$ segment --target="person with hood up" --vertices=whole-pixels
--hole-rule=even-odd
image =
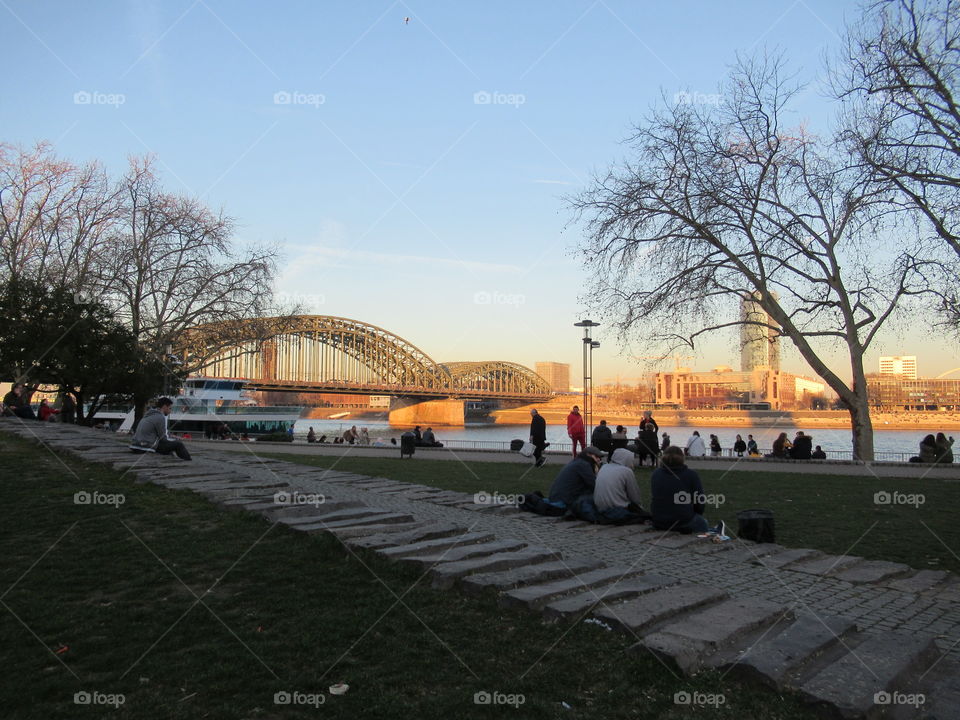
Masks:
[[[653,527],[658,530],[672,530],[683,533],[704,532],[708,531],[708,524],[704,516],[705,500],[703,485],[697,473],[685,465],[684,451],[678,447],[672,446],[663,451],[661,466],[651,474],[651,509]]]
[[[159,454],[167,455],[174,453],[183,460],[192,460],[191,456],[181,440],[170,438],[168,431],[168,417],[172,410],[173,402],[170,398],[162,397],[157,402],[156,407],[148,411],[138,423],[130,448],[136,452],[144,452],[152,450]]]
[[[575,502],[581,495],[592,494],[595,488],[597,472],[605,452],[594,446],[588,446],[582,453],[565,465],[555,479],[549,491],[549,501],[562,503],[568,508],[572,508]]]
[[[598,511],[602,513],[612,508],[624,508],[635,513],[642,513],[642,500],[634,472],[635,462],[635,454],[625,448],[618,448],[612,454],[609,462],[603,465],[596,477],[594,493],[594,502]]]
[[[954,456],[952,448],[955,440],[952,436],[948,438],[943,432],[938,432],[935,439],[936,459],[936,463],[946,464],[950,464],[954,462]]]
[[[691,457],[701,457],[705,456],[706,452],[705,444],[698,431],[694,431],[688,440],[685,450],[686,454]]]

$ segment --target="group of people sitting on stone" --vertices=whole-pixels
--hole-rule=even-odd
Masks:
[[[954,439],[951,435],[949,439],[942,431],[935,435],[931,434],[926,435],[921,441],[919,445],[919,455],[910,458],[910,462],[923,463],[950,464],[954,462],[953,447]]]
[[[61,393],[58,400],[59,408],[55,408],[46,398],[42,399],[36,412],[33,409],[31,402],[32,391],[28,390],[22,383],[15,383],[9,392],[4,395],[0,411],[0,415],[7,417],[18,417],[22,419],[34,419],[44,422],[51,422],[57,420],[64,422],[74,423],[76,419],[76,405],[71,394],[66,392]]]
[[[684,450],[675,446],[668,446],[661,452],[660,465],[650,476],[650,511],[643,509],[641,493],[634,471],[636,464],[636,454],[628,448],[617,448],[612,451],[608,462],[603,462],[606,452],[594,445],[590,445],[562,468],[550,487],[548,500],[552,506],[564,509],[576,515],[586,501],[593,504],[601,522],[622,523],[649,521],[657,530],[672,530],[685,533],[708,531],[709,525],[704,516],[705,500],[703,485],[697,473],[686,466]]]

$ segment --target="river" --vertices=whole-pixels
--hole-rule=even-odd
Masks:
[[[670,434],[672,444],[683,446],[694,429],[698,431],[708,445],[709,434],[717,434],[725,452],[731,448],[738,432],[747,440],[747,433],[752,433],[762,451],[768,452],[779,432],[786,432],[792,440],[797,428],[785,425],[775,428],[736,428],[719,426],[673,427],[660,425],[660,431]],[[438,440],[462,447],[474,443],[508,442],[517,438],[527,440],[529,425],[497,425],[469,425],[462,427],[445,427],[434,429]],[[398,438],[403,431],[384,422],[359,422],[336,420],[302,419],[295,424],[295,435],[304,437],[311,426],[319,437],[325,433],[330,440],[355,424],[359,427],[367,427],[372,440]],[[916,454],[919,442],[929,431],[905,430],[875,430],[875,448],[879,459],[900,459],[895,457],[883,458],[886,453]],[[849,457],[852,443],[850,430],[844,429],[805,429],[804,433],[812,435],[814,446],[819,445],[833,457]],[[555,445],[569,442],[565,425],[547,425],[547,440]],[[636,426],[627,430],[632,439],[636,434]]]

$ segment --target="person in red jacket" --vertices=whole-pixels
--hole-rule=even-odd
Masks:
[[[49,405],[47,399],[43,399],[41,402],[38,413],[38,419],[43,422],[51,421],[55,415],[59,414],[60,410],[55,409]]]
[[[585,443],[586,437],[584,422],[578,406],[574,406],[571,412],[567,417],[567,431],[572,443],[572,454],[575,459],[578,455],[577,446],[579,442],[581,452],[587,447]]]

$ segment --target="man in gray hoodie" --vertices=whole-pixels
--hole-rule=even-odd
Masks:
[[[635,456],[633,452],[625,448],[619,448],[612,453],[609,462],[601,467],[597,475],[594,493],[594,502],[598,511],[602,513],[611,508],[628,508],[634,512],[642,512],[641,506],[642,500],[634,472],[635,462]]]
[[[162,397],[157,402],[157,406],[146,413],[137,426],[130,449],[140,453],[152,450],[160,454],[167,454],[176,453],[178,457],[184,460],[192,460],[191,456],[181,440],[169,438],[167,426],[168,417],[172,410],[173,402],[170,398]]]

